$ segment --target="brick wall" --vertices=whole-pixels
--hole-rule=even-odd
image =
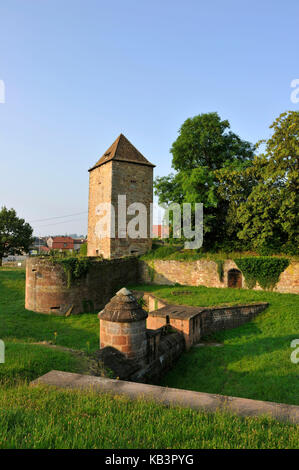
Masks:
[[[224,274],[222,283],[219,278],[216,262],[204,259],[196,261],[155,260],[145,261],[140,261],[139,270],[140,282],[167,285],[174,285],[176,282],[182,285],[197,286],[201,285],[209,287],[218,287],[216,288],[228,287],[228,274],[231,269],[239,269],[233,260],[225,260],[223,268]],[[299,293],[299,262],[292,262],[285,271],[281,273],[279,281],[275,287],[273,292],[292,293]],[[246,288],[246,285],[244,277],[241,272],[241,287]],[[261,290],[261,286],[257,285],[254,290]]]

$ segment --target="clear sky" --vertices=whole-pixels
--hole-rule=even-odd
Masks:
[[[180,126],[186,118],[205,112],[216,111],[231,123],[231,129],[245,139],[254,142],[269,135],[269,125],[282,112],[288,109],[298,109],[299,105],[291,102],[291,81],[299,77],[299,0],[208,0],[116,0],[10,0],[0,2],[0,78],[5,84],[5,103],[0,104],[0,206],[12,207],[28,221],[78,214],[70,217],[32,222],[37,235],[73,233],[87,233],[88,171],[121,132],[156,166],[155,175],[167,175],[171,169],[171,155],[169,151]]]

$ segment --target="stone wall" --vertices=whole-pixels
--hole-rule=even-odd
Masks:
[[[133,257],[109,261],[96,261],[92,262],[87,275],[72,283],[71,287],[67,287],[67,280],[66,275],[62,266],[58,264],[53,264],[46,259],[33,257],[27,259],[26,272],[26,283],[25,308],[37,312],[49,314],[64,315],[100,311],[116,292],[122,287],[127,284],[136,284],[138,277],[137,259]]]
[[[262,302],[232,306],[209,307],[195,307],[180,305],[167,304],[157,309],[152,311],[150,306],[153,304],[154,295],[145,292],[144,298],[149,307],[149,311],[147,321],[147,327],[154,330],[162,327],[168,324],[175,330],[182,333],[185,340],[186,348],[189,349],[192,345],[197,343],[204,337],[212,334],[216,332],[238,327],[247,322],[252,320],[255,316],[267,308],[268,303]]]
[[[101,255],[105,258],[117,258],[134,254],[142,254],[149,250],[151,246],[150,229],[151,225],[150,214],[150,205],[153,200],[153,167],[141,164],[122,161],[112,160],[90,171],[89,192],[88,238],[88,256],[97,256]],[[126,206],[122,212],[124,214],[127,210],[128,206],[133,203],[143,203],[147,210],[147,232],[146,237],[130,239],[127,235],[125,223],[124,229],[118,230],[118,195],[126,195]],[[104,214],[100,214],[97,208],[100,203],[112,203],[115,211],[115,233],[111,233],[111,237],[102,238],[98,238],[96,234],[97,228],[97,224]],[[138,214],[138,212],[134,215],[127,215],[127,223]]]
[[[146,319],[137,322],[123,323],[112,322],[105,320],[101,320],[100,327],[100,348],[112,346],[129,358],[135,358],[140,361],[144,360],[147,354],[146,322]]]
[[[217,268],[217,263],[213,261],[204,259],[196,261],[157,260],[140,261],[139,276],[141,283],[172,285],[176,283],[183,285],[195,286],[218,287],[216,288],[228,287],[228,279],[230,270],[240,270],[233,260],[225,260],[223,267],[223,280],[220,281]],[[299,262],[292,262],[283,273],[281,273],[279,281],[275,287],[273,292],[292,293],[299,294]],[[241,287],[246,288],[244,276],[240,272],[241,280]],[[254,290],[262,290],[258,284]]]
[[[119,238],[117,232],[115,237],[111,239],[111,257],[116,257],[127,256],[133,254],[143,254],[151,248],[150,228],[151,226],[150,209],[150,205],[153,201],[153,167],[134,163],[130,163],[118,161],[113,161],[112,172],[112,203],[116,210],[115,217],[115,222],[117,229],[119,225],[118,212],[118,195],[126,195],[126,212],[130,204],[137,203],[141,203],[146,207],[147,213],[147,234],[146,238],[137,238],[131,239],[127,236],[124,238]],[[138,211],[135,215],[126,215],[127,223],[138,215]],[[120,233],[126,235],[126,226]]]
[[[110,346],[106,346],[98,351],[96,354],[97,359],[107,370],[112,371],[114,376],[122,380],[129,380],[135,382],[154,383],[158,383],[161,378],[167,371],[171,369],[185,349],[185,343],[184,336],[179,332],[168,332],[167,328],[163,327],[156,330],[145,330],[147,339],[147,356],[140,361],[138,357],[132,358],[127,357],[118,349],[118,345]]]
[[[112,186],[112,162],[107,162],[106,164],[94,169],[94,170],[89,173],[89,194],[88,217],[88,256],[97,256],[102,255],[105,257],[109,257],[110,249],[110,238],[107,237],[100,239],[96,236],[96,226],[101,217],[97,212],[97,207],[99,204],[111,202]]]

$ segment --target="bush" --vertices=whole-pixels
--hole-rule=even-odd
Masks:
[[[250,257],[246,258],[240,258],[234,260],[237,265],[240,269],[244,275],[246,283],[249,288],[254,288],[257,282],[258,282],[262,289],[273,289],[279,279],[281,273],[286,269],[289,264],[289,260],[285,258],[263,257]]]
[[[149,252],[142,256],[142,259],[150,260],[151,259],[164,259],[169,258],[169,256],[179,250],[182,247],[168,246],[157,246],[157,248],[154,248]]]
[[[81,245],[80,248],[80,256],[87,256],[87,243],[85,243]]]

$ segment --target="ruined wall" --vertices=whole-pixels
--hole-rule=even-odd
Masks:
[[[157,260],[140,261],[139,275],[141,283],[148,283],[170,285],[177,283],[184,285],[195,286],[218,287],[216,288],[228,287],[228,274],[231,269],[239,269],[233,260],[225,260],[223,268],[224,274],[222,283],[220,280],[217,269],[217,263],[213,261],[204,259],[196,261]],[[281,273],[279,281],[275,287],[273,292],[292,293],[299,293],[299,262],[292,262],[283,273]],[[246,289],[245,277],[241,274],[241,287]],[[254,290],[261,290],[261,286],[257,285]]]
[[[100,311],[116,292],[120,288],[127,284],[133,284],[137,282],[138,272],[137,261],[134,257],[130,258],[108,261],[93,261],[87,275],[72,283],[71,287],[67,287],[67,278],[62,266],[58,264],[53,264],[46,259],[32,257],[27,259],[26,272],[26,283],[25,308],[36,312],[60,315]]]

